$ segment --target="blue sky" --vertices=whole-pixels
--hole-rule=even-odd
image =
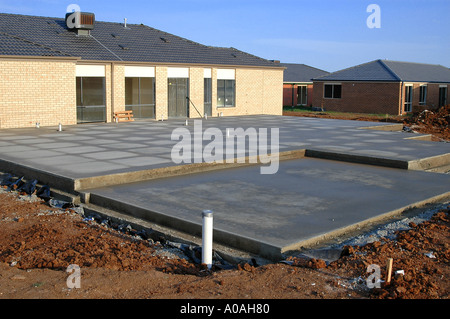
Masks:
[[[55,17],[64,17],[68,4],[78,4],[83,11],[96,13],[96,19],[101,21],[122,22],[125,17],[129,23],[144,24],[207,45],[236,48],[263,58],[289,63],[302,63],[332,72],[337,70],[378,59],[440,64],[450,68],[450,0],[283,0],[143,0],[71,0],[67,1],[53,0],[0,0],[0,12]],[[370,14],[366,10],[370,4],[377,4],[381,10],[381,28],[368,29],[366,21]]]

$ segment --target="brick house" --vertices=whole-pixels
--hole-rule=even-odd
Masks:
[[[329,74],[330,73],[304,64],[282,63],[280,65],[286,68],[284,73],[283,84],[283,106],[311,106],[313,98],[313,83],[311,79]]]
[[[261,114],[282,115],[283,74],[284,68],[278,64],[235,49],[206,46],[144,25],[95,21],[94,14],[77,12],[62,18],[53,18],[0,13],[0,128],[30,127],[39,123],[43,126],[66,125],[89,122],[112,122],[114,112],[132,110],[135,118],[165,119],[170,118],[194,118],[202,116],[228,116]]]
[[[376,60],[371,62],[335,72],[325,76],[313,78],[314,88],[313,106],[322,107],[328,111],[356,112],[364,113],[399,115],[427,108],[434,109],[449,103],[450,69],[440,65],[435,65],[416,63],[381,60]]]

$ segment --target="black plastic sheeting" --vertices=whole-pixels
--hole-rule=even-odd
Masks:
[[[0,185],[7,187],[10,192],[14,190],[20,192],[24,192],[30,196],[34,194],[38,197],[48,202],[51,198],[50,192],[50,188],[45,185],[38,188],[37,183],[38,185],[38,180],[34,179],[34,180],[25,181],[23,176],[19,178],[17,178],[10,174],[7,174],[0,177]]]

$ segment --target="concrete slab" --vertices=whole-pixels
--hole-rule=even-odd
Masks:
[[[171,141],[172,130],[183,127],[194,133],[193,119],[185,127],[185,120],[153,121],[137,121],[129,123],[89,124],[64,127],[61,133],[55,128],[0,130],[0,171],[23,175],[67,192],[90,192],[88,196],[93,204],[118,210],[127,214],[196,235],[201,234],[201,212],[206,208],[215,212],[215,240],[224,244],[275,259],[288,250],[310,245],[350,230],[357,226],[400,212],[408,207],[446,198],[450,190],[450,175],[415,171],[450,165],[450,144],[410,138],[427,136],[391,131],[396,128],[390,124],[310,118],[274,116],[245,116],[241,117],[212,118],[202,121],[203,130],[216,127],[225,137],[227,128],[279,129],[279,150],[283,160],[275,175],[261,175],[259,165],[232,166],[198,163],[187,165],[175,164],[171,158],[172,147],[179,141]],[[203,140],[195,135],[193,141]],[[211,142],[205,139],[203,147]]]
[[[175,128],[186,128],[193,132],[193,120],[189,121],[190,126],[185,126],[185,120],[162,121],[137,121],[129,123],[88,124],[63,127],[63,133],[54,128],[0,130],[0,169],[37,178],[53,187],[63,188],[67,191],[75,191],[102,186],[143,180],[178,172],[182,169],[171,160],[171,149],[178,141],[171,141],[171,134]],[[400,132],[391,132],[392,124],[383,123],[277,116],[244,116],[236,117],[210,118],[202,121],[203,129],[218,128],[225,136],[226,128],[268,128],[278,128],[280,133],[279,149],[281,153],[297,150],[306,150],[306,156],[410,169],[429,169],[450,164],[450,144],[407,139],[416,135]],[[207,145],[210,141],[203,141],[203,145]]]
[[[173,228],[197,236],[201,236],[201,212],[206,209],[214,210],[214,240],[219,243],[275,260],[280,258],[287,251],[310,246],[350,231],[365,224],[400,213],[408,208],[443,199],[448,199],[450,195],[450,175],[412,171],[318,159],[306,159],[281,161],[278,173],[274,175],[261,175],[258,166],[244,167],[109,187],[90,190],[90,203],[125,213],[135,217]]]

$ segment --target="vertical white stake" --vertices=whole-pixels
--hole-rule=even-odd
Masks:
[[[62,129],[62,125],[60,122],[58,126],[58,131],[60,131],[61,133]]]
[[[202,238],[202,263],[206,265],[209,270],[212,266],[212,256],[213,234],[213,212],[210,210],[205,210],[202,214],[203,223]]]

